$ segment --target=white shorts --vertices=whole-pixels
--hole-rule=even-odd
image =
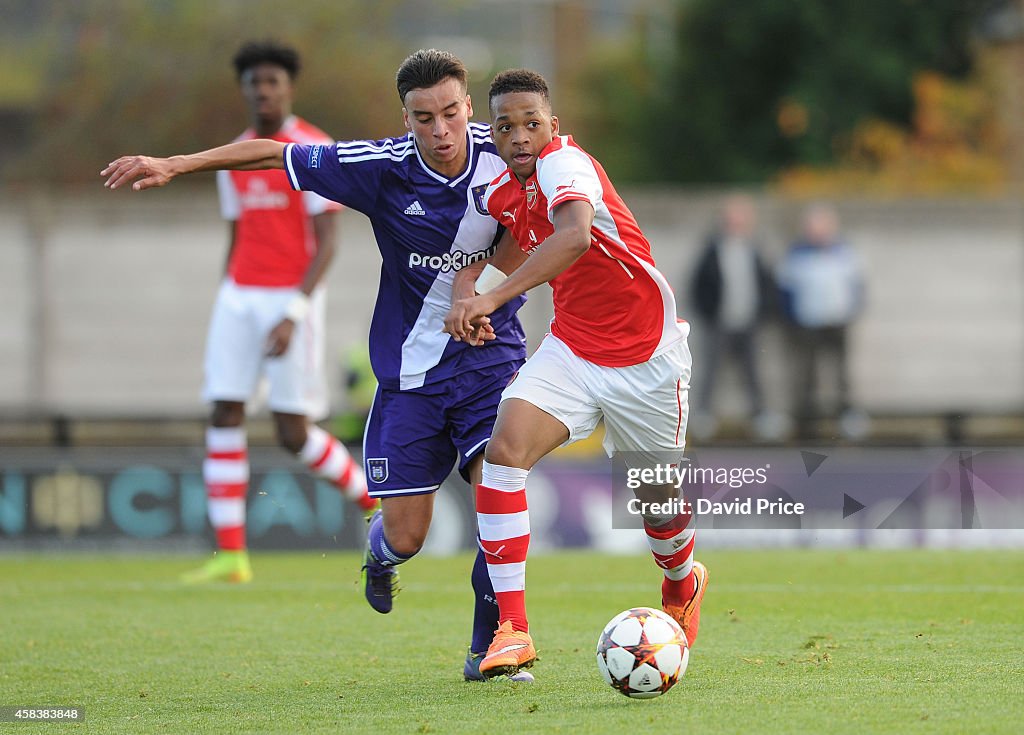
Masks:
[[[683,337],[646,362],[626,367],[603,367],[575,355],[564,342],[550,333],[503,392],[502,399],[517,398],[531,403],[561,421],[569,430],[568,444],[590,436],[603,416],[606,428],[604,447],[610,457],[615,451],[636,454],[641,462],[664,462],[669,457],[680,458],[684,447],[688,410],[688,391],[691,368],[691,358],[684,332]]]
[[[304,415],[314,421],[326,418],[329,409],[324,367],[324,334],[326,290],[318,287],[312,295],[309,313],[302,323],[296,325],[290,345],[284,355],[274,358],[266,358],[267,339],[272,328],[279,323],[289,302],[298,291],[293,288],[274,288],[241,286],[228,279],[220,287],[214,307],[207,338],[205,362],[205,379],[202,394],[205,401],[247,401],[254,396],[263,376],[270,382],[266,405],[274,412]]]

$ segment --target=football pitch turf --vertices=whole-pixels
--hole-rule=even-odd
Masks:
[[[1019,733],[1024,713],[1024,551],[712,551],[699,555],[712,573],[698,640],[685,677],[669,694],[651,701],[630,701],[603,684],[595,664],[595,642],[608,619],[624,608],[658,604],[658,574],[649,558],[576,552],[532,556],[527,580],[531,622],[540,657],[533,686],[505,682],[465,683],[461,672],[471,613],[468,573],[472,557],[418,558],[403,568],[403,590],[391,615],[376,615],[361,598],[356,554],[254,554],[255,581],[249,585],[186,588],[175,577],[201,560],[183,557],[0,555],[0,706],[82,706],[87,720],[80,724],[0,723],[0,732],[309,733],[700,733]]]

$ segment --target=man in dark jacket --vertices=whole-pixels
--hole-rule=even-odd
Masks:
[[[770,273],[762,257],[756,234],[757,215],[754,203],[749,196],[733,195],[725,202],[718,226],[709,236],[694,272],[690,290],[695,310],[704,322],[706,339],[704,346],[705,362],[701,372],[703,384],[696,394],[697,415],[693,430],[708,435],[713,435],[716,423],[712,413],[713,392],[723,357],[735,358],[744,378],[751,416],[758,420],[765,416],[758,364],[757,327],[768,306],[772,291]]]

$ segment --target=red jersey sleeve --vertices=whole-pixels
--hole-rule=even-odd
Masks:
[[[603,187],[597,171],[590,157],[568,140],[543,155],[538,162],[537,171],[537,179],[538,185],[548,204],[547,218],[552,219],[552,213],[557,206],[569,200],[578,200],[587,201],[596,211],[603,199]]]

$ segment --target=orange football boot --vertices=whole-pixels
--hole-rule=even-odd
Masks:
[[[663,603],[663,610],[678,622],[685,634],[690,648],[694,646],[698,633],[700,613],[700,606],[708,584],[709,576],[707,568],[700,562],[694,561],[693,566],[693,571],[695,578],[695,588],[693,596],[684,605],[672,605]]]
[[[479,671],[486,679],[501,675],[514,676],[522,669],[531,667],[536,660],[537,656],[530,633],[513,630],[511,621],[506,621],[499,626],[484,658],[480,663]]]

